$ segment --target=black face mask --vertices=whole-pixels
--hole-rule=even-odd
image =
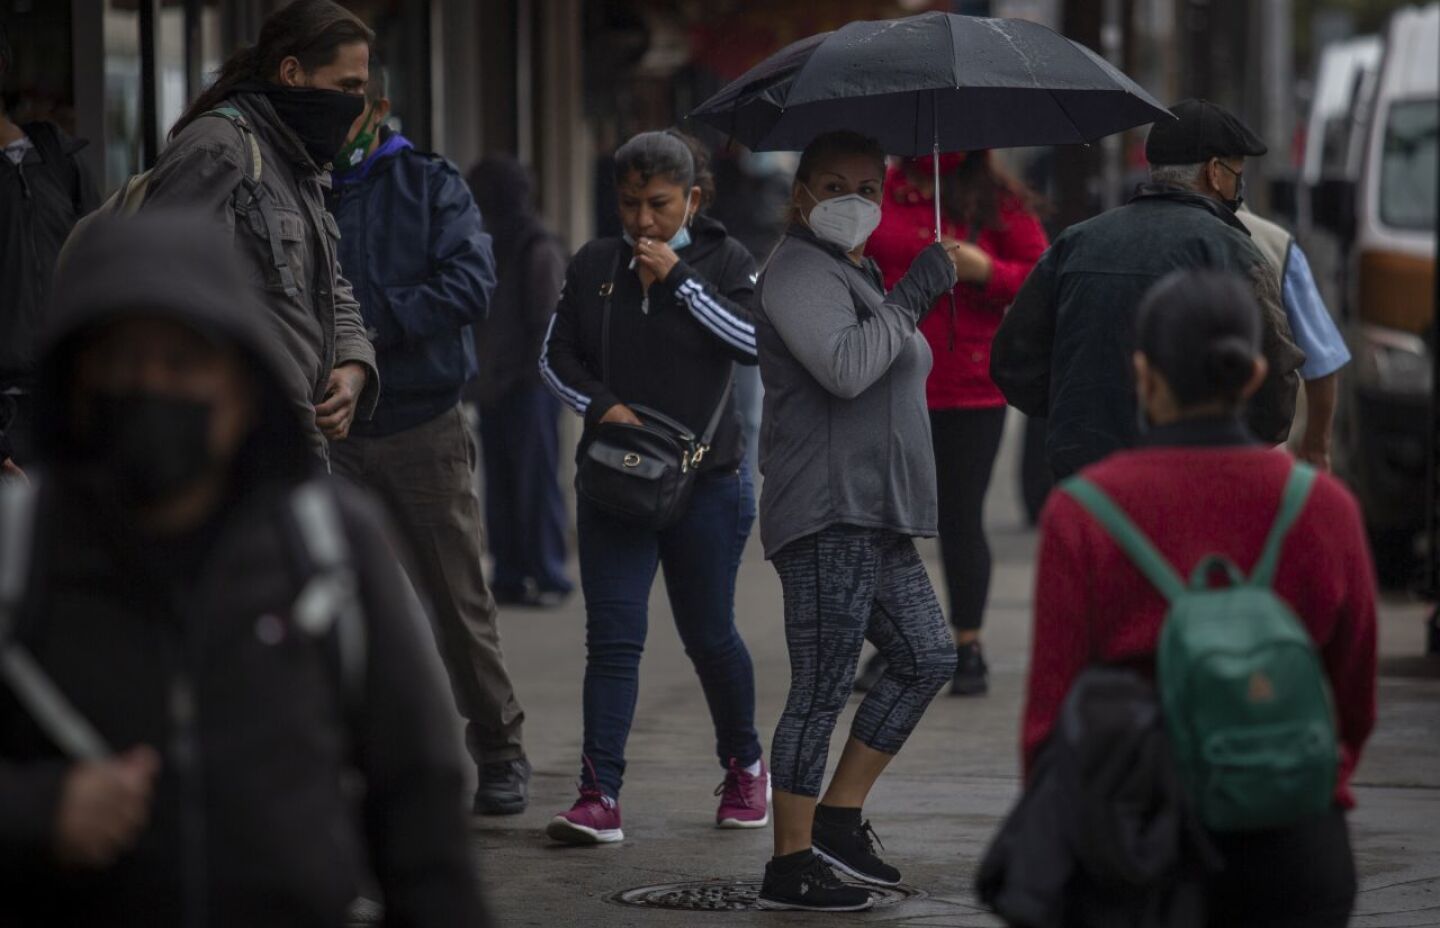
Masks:
[[[164,500],[189,487],[206,474],[213,462],[209,447],[212,407],[205,403],[148,392],[121,394],[98,394],[91,400],[92,420],[86,444],[94,461],[126,502],[145,505]]]
[[[1221,201],[1231,212],[1237,212],[1244,202],[1245,196],[1245,180],[1243,171],[1236,172],[1222,162],[1216,161],[1222,168],[1232,174],[1236,180],[1236,191],[1234,199],[1222,199]]]
[[[322,167],[331,162],[344,145],[351,127],[364,110],[365,102],[363,96],[325,89],[270,85],[266,90],[266,94],[280,119],[296,134],[315,163]]]

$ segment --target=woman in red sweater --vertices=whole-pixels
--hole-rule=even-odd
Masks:
[[[1252,571],[1277,514],[1293,459],[1254,440],[1241,423],[1240,408],[1264,378],[1259,310],[1247,286],[1236,278],[1209,272],[1180,272],[1162,280],[1141,304],[1137,326],[1136,378],[1147,429],[1137,450],[1118,453],[1083,472],[1123,510],[1183,577],[1207,554],[1225,554],[1247,575]],[[1345,925],[1355,896],[1355,872],[1343,810],[1355,804],[1349,783],[1375,719],[1376,627],[1373,568],[1356,502],[1337,480],[1321,473],[1282,550],[1273,590],[1294,610],[1317,644],[1333,691],[1342,752],[1332,815],[1279,831],[1216,834],[1226,867],[1210,891],[1209,925],[1230,927],[1283,925],[1319,928]],[[1034,603],[1035,627],[1022,743],[1027,773],[1074,680],[1090,661],[1131,666],[1151,675],[1166,602],[1097,522],[1067,493],[1054,493],[1043,511]]]
[[[960,656],[951,694],[980,695],[989,688],[979,635],[991,577],[991,556],[983,528],[983,502],[1003,432],[1007,401],[989,377],[990,345],[1005,311],[1049,242],[1033,208],[1037,198],[993,161],[990,151],[941,155],[942,234],[959,245],[959,281],[954,291],[954,313],[949,297],[942,297],[920,325],[929,342],[935,361],[926,386],[938,482],[939,535],[952,623]],[[887,288],[894,286],[922,250],[934,240],[934,162],[929,156],[904,162],[888,171],[881,222],[866,249],[881,267]],[[857,679],[857,689],[867,689],[884,667],[877,654]]]

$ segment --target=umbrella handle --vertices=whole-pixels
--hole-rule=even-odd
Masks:
[[[942,242],[941,185],[940,168],[940,144],[938,130],[938,94],[932,91],[932,126],[933,134],[932,157],[933,181],[932,198],[934,205],[935,227],[935,242]],[[947,293],[949,304],[949,321],[948,350],[954,352],[956,337],[957,309],[954,291],[952,287]]]

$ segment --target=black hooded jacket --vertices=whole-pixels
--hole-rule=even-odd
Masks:
[[[586,433],[580,448],[606,411],[617,403],[646,405],[702,433],[717,405],[735,363],[757,365],[755,332],[748,305],[758,279],[753,258],[743,245],[728,236],[723,225],[701,213],[692,223],[692,243],[678,252],[680,260],[665,280],[653,284],[646,301],[637,271],[627,269],[634,249],[621,239],[609,238],[589,242],[573,257],[539,365],[543,379],[557,396],[585,419]],[[743,443],[732,395],[701,471],[734,469],[742,457]],[[605,303],[611,300],[610,358],[605,363]]]
[[[359,700],[340,678],[333,641],[301,631],[292,610],[309,573],[300,563],[289,502],[294,489],[321,476],[278,373],[287,362],[261,307],[248,294],[226,236],[198,218],[150,210],[135,219],[98,221],[75,242],[75,259],[87,272],[59,281],[39,375],[36,445],[42,460],[33,565],[13,634],[115,751],[148,744],[163,756],[148,823],[137,844],[103,872],[60,868],[52,856],[53,828],[68,762],[6,688],[0,687],[0,925],[338,927],[368,859],[380,881],[391,925],[465,927],[483,923],[463,823],[461,755],[431,636],[400,571],[378,509],[354,489],[333,487],[361,598],[368,648]],[[69,424],[75,348],[101,325],[136,314],[169,318],[248,357],[260,391],[261,422],[236,460],[228,499],[210,523],[182,538],[148,538],[102,488]],[[352,770],[365,780],[363,798],[341,788]],[[193,714],[177,710],[176,693],[193,691]]]
[[[509,158],[489,157],[474,168],[467,179],[494,241],[498,281],[487,318],[473,326],[479,374],[467,394],[483,407],[489,407],[516,390],[538,388],[541,383],[537,364],[559,297],[569,253],[559,238],[549,231],[534,212],[530,178],[524,167]]]
[[[67,137],[52,123],[30,123],[21,127],[33,145],[18,166],[7,156],[0,154],[0,388],[28,389],[33,378],[37,335],[59,252],[76,221],[98,205],[98,196],[88,172],[81,165],[76,155],[89,143]]]

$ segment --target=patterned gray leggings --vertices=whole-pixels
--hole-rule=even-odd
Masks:
[[[889,660],[886,672],[864,699],[854,719],[851,735],[874,750],[897,754],[930,702],[956,670],[956,652],[939,603],[911,538],[893,532],[838,525],[788,544],[773,559],[783,587],[786,634],[791,666],[791,685],[787,705],[775,731],[770,761],[773,787],[796,795],[819,796],[832,732],[847,702],[864,640],[868,638]]]

